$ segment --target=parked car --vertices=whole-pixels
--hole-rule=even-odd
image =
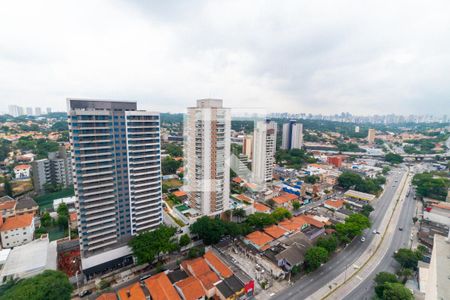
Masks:
[[[365,241],[365,237],[361,237],[361,242],[364,242]]]
[[[91,292],[93,291],[88,290],[84,290],[80,292],[79,295],[80,298],[87,296],[93,293]]]

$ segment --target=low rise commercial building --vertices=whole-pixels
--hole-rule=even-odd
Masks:
[[[16,179],[26,179],[30,177],[30,173],[31,167],[30,165],[22,164],[14,167],[13,171]]]

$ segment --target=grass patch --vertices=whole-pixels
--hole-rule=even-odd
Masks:
[[[173,188],[178,188],[182,186],[183,184],[183,182],[177,179],[170,179],[168,180],[164,180],[163,183],[164,184],[170,189]]]
[[[53,206],[53,200],[66,197],[74,196],[74,189],[72,188],[65,188],[60,191],[52,193],[50,193],[35,197],[34,200],[38,203],[41,212],[46,210],[47,209],[51,209]]]

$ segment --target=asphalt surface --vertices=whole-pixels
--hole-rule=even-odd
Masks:
[[[377,273],[382,272],[386,272],[395,273],[399,268],[399,264],[394,260],[393,256],[394,252],[400,248],[409,248],[411,235],[411,231],[413,224],[412,218],[414,216],[416,205],[413,192],[410,192],[410,194],[403,203],[400,218],[397,225],[397,228],[403,228],[403,232],[397,229],[395,233],[391,244],[387,253],[375,270],[354,290],[346,297],[344,299],[348,300],[361,299],[371,299],[374,295],[374,279]]]
[[[346,268],[353,268],[353,262],[357,260],[369,246],[371,241],[374,237],[373,230],[377,230],[385,214],[390,203],[393,199],[396,191],[400,188],[399,184],[405,170],[396,169],[388,176],[384,194],[373,204],[375,209],[371,215],[372,228],[366,230],[364,234],[366,241],[362,243],[359,238],[355,238],[346,248],[338,253],[325,264],[313,272],[303,277],[297,281],[290,287],[274,295],[271,299],[302,299],[306,298],[328,283],[340,274],[346,272]],[[412,221],[412,217],[409,219]]]

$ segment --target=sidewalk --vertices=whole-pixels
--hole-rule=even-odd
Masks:
[[[351,265],[350,264],[342,275],[342,273],[313,294],[307,299],[342,299],[358,286],[360,282],[372,272],[386,254],[397,226],[388,226],[391,224],[397,224],[401,210],[399,205],[396,205],[404,200],[407,191],[406,186],[411,177],[409,173],[405,173],[401,181],[401,189],[397,190],[386,212],[392,212],[385,215],[379,229],[382,234],[375,236],[371,243],[369,248]]]

